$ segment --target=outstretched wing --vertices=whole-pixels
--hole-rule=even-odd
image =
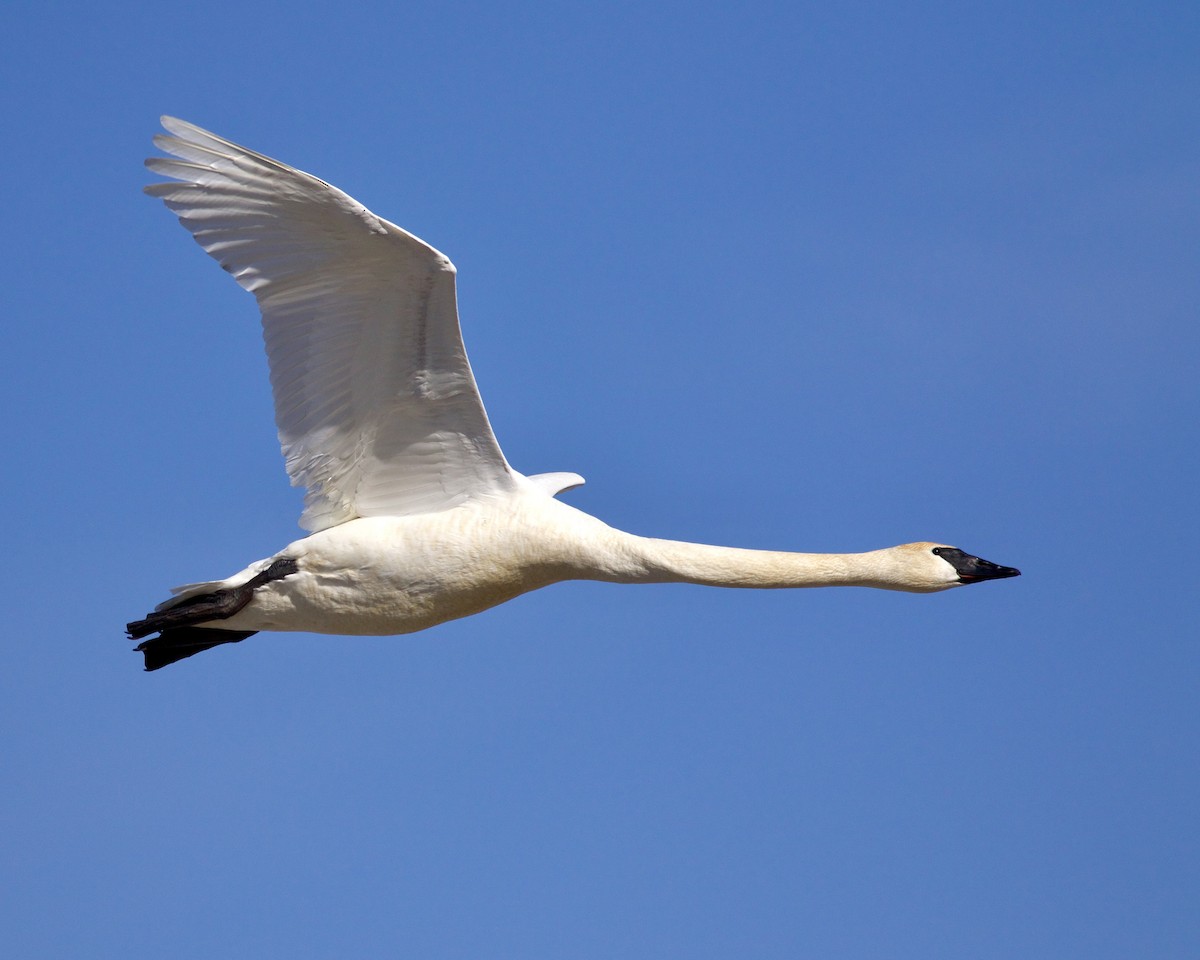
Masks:
[[[445,510],[474,496],[512,488],[516,482],[488,422],[461,339],[455,297],[455,268],[445,256],[413,235],[374,214],[340,190],[312,176],[171,117],[162,118],[169,135],[155,136],[155,145],[172,156],[147,159],[150,170],[178,181],[152,184],[145,192],[163,200],[206,251],[257,299],[261,312],[274,396],[277,427],[291,483],[308,488],[301,526],[313,532],[358,517],[404,515]]]

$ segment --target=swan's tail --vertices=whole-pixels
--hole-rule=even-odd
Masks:
[[[221,644],[240,641],[258,632],[230,630],[199,625],[230,618],[244,608],[251,600],[256,589],[269,581],[283,578],[297,571],[296,560],[280,557],[244,584],[190,596],[162,606],[143,619],[127,623],[127,636],[133,640],[139,640],[156,632],[160,635],[144,641],[135,649],[144,654],[146,671],[152,671]]]

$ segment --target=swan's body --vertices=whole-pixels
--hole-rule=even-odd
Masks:
[[[173,209],[202,246],[258,298],[263,318],[281,441],[292,482],[308,488],[302,523],[312,534],[225,580],[189,585],[128,631],[136,639],[160,632],[140,645],[148,670],[260,630],[376,635],[408,633],[472,614],[556,581],[584,579],[631,583],[680,582],[763,588],[849,585],[927,593],[1018,573],[947,546],[923,542],[859,554],[801,554],[724,548],[639,537],[620,531],[553,498],[583,480],[572,473],[524,477],[507,465],[486,418],[459,335],[452,264],[446,257],[322,181],[177,120],[163,118],[173,137],[157,137],[155,143],[179,159],[152,158],[150,168],[180,181],[146,188]]]
[[[440,513],[401,517],[359,518],[306,537],[224,581],[191,587],[183,597],[240,585],[281,557],[297,561],[298,572],[259,587],[251,604],[221,624],[235,630],[298,630],[332,634],[383,635],[409,633],[481,611],[518,595],[560,581],[581,579],[627,583],[691,582],[725,586],[768,587],[855,585],[924,592],[943,589],[959,582],[950,565],[930,554],[924,581],[916,581],[909,557],[888,550],[852,555],[800,554],[706,546],[639,537],[615,529],[533,488],[502,499],[468,503]],[[934,543],[910,548],[925,554]]]

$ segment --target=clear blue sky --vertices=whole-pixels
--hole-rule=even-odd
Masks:
[[[195,6],[9,3],[0,24],[4,185],[6,497],[1,930],[11,957],[140,958],[374,957],[465,958],[1190,958],[1200,955],[1197,730],[1197,416],[1200,411],[1200,13],[1194,3],[352,4],[216,2]],[[1024,571],[1024,577],[928,597],[861,591],[738,592],[678,586],[560,585],[431,632],[393,640],[268,635],[147,675],[122,630],[179,582],[224,576],[294,539],[299,502],[278,457],[255,306],[141,189],[159,113],[178,115],[328,179],[455,259],[467,344],[499,439],[518,470],[575,470],[589,479],[569,502],[635,533],[776,549],[861,550],[916,539],[939,539]]]

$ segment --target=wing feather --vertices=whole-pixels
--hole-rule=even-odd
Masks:
[[[169,135],[156,135],[154,144],[170,156],[147,159],[149,170],[173,179],[148,186],[145,192],[162,200],[209,254],[257,299],[261,312],[281,445],[291,482],[308,490],[300,525],[313,532],[359,516],[403,515],[444,510],[475,496],[513,488],[516,482],[488,422],[462,342],[456,306],[455,269],[444,255],[323,181],[180,120],[162,118]]]

